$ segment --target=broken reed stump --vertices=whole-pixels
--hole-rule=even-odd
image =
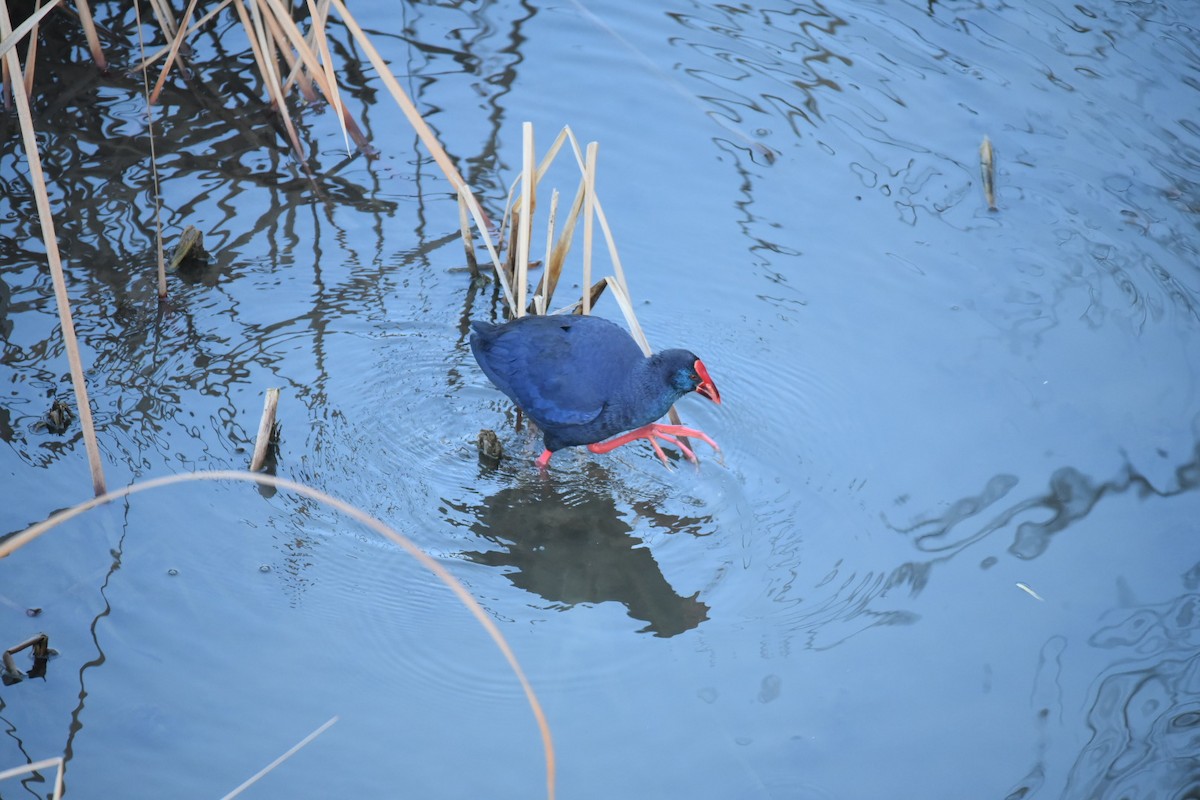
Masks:
[[[250,465],[250,472],[258,472],[263,468],[272,438],[272,433],[275,426],[276,411],[279,399],[279,389],[271,388],[266,391],[263,412],[259,427],[254,450]]]

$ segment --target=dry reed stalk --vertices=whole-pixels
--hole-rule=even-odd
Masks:
[[[222,800],[231,800],[264,777],[288,759],[305,746],[310,743],[338,721],[338,717],[334,716],[261,770],[222,798]]]
[[[587,315],[591,313],[591,293],[589,289],[591,285],[593,237],[596,199],[595,184],[596,161],[598,149],[598,143],[590,142],[587,149],[587,158],[584,170],[585,193],[584,206],[583,292],[582,301],[582,314]]]
[[[275,57],[276,43],[268,27],[264,22],[261,8],[256,0],[248,0],[250,8],[248,17],[242,0],[235,0],[235,6],[251,44],[272,104],[278,113],[297,158],[302,166],[307,163],[295,128],[286,104],[279,78]]]
[[[0,38],[0,57],[6,55],[9,50],[14,47],[26,36],[37,27],[41,20],[55,9],[56,5],[53,3],[41,7],[28,17],[18,26],[9,33]],[[7,75],[7,62],[5,62],[5,70]]]
[[[556,762],[550,729],[543,709],[515,654],[490,616],[463,585],[448,570],[409,539],[358,508],[318,490],[287,479],[264,474],[229,470],[178,474],[142,481],[108,492],[64,510],[14,536],[0,542],[0,560],[57,526],[101,505],[141,492],[192,481],[220,481],[235,480],[269,486],[279,490],[288,490],[324,504],[346,515],[397,545],[449,588],[485,630],[501,652],[521,685],[540,732],[545,755],[548,800],[555,800]]]
[[[328,17],[329,0],[320,0],[319,5],[313,6],[313,0],[307,0],[311,20],[312,20],[310,33],[316,46],[319,62],[324,68],[324,72],[315,73],[324,77],[323,92],[334,109],[340,124],[348,154],[350,151],[349,133],[347,126],[348,113],[341,100],[337,77],[333,67],[333,61],[325,31],[325,24]]]
[[[156,103],[162,88],[169,74],[183,42],[188,29],[188,24],[193,16],[197,0],[189,0],[183,19],[183,26],[178,26],[174,36],[170,39],[171,45],[165,62],[153,89],[149,95],[148,102],[152,104]],[[140,14],[140,8],[137,13],[139,21],[139,37],[141,37]]]
[[[381,78],[419,137],[454,188],[464,187],[471,212],[481,230],[488,224],[488,217],[427,124],[392,74],[387,64],[348,10],[343,0],[331,0],[343,22],[365,52]]]
[[[24,90],[27,96],[32,95],[38,43],[39,39],[39,33],[38,26],[35,24],[30,33],[25,59],[26,71],[24,85]],[[35,7],[35,11],[42,7],[42,0],[37,0]]]
[[[318,98],[312,82],[311,75],[306,71],[304,62],[293,53],[291,49],[282,46],[281,42],[289,38],[287,30],[294,27],[307,49],[311,47],[299,32],[298,25],[290,18],[283,23],[271,13],[264,13],[263,18],[271,32],[280,56],[285,63],[286,70],[281,71],[281,93],[285,96],[289,93],[293,86],[297,87],[306,103],[315,103]],[[270,6],[266,6],[267,11],[273,10]]]
[[[608,276],[592,285],[586,295],[590,306],[594,306],[602,295],[605,289],[610,285]],[[552,314],[564,314],[579,315],[583,314],[584,297],[581,293],[580,299],[569,305],[552,312]]]
[[[461,188],[456,193],[457,202],[459,210],[460,233],[465,249],[465,253],[469,270],[473,279],[479,278],[480,274],[476,257],[474,240],[468,215],[467,203]]]
[[[152,10],[167,41],[173,40],[176,36],[177,26],[173,12],[166,0],[148,0]]]
[[[38,149],[28,97],[23,90],[13,92],[30,173],[30,183],[33,190],[56,298],[56,303],[76,401],[78,415],[88,457],[94,492],[99,496],[105,492],[106,485],[90,407],[79,348],[72,317],[57,241],[56,231]],[[15,51],[11,48],[3,55],[11,76],[22,76],[22,70]],[[0,38],[7,38],[12,32],[7,6],[0,2]]]
[[[262,469],[266,458],[275,421],[280,392],[279,388],[268,388],[266,392],[264,406],[256,439],[255,446],[249,468],[251,472],[257,472]]]
[[[107,63],[99,42],[99,38],[90,9],[88,0],[75,0],[76,9],[92,56],[98,68],[103,71],[107,71]]]
[[[317,98],[312,86],[313,82],[335,110],[345,140],[353,139],[356,145],[365,150],[370,147],[368,140],[350,116],[342,101],[325,32],[329,0],[322,0],[319,7],[312,7],[312,0],[308,0],[311,23],[310,36],[317,45],[316,51],[288,14],[288,10],[276,0],[258,0],[272,13],[265,16],[276,38],[286,38],[295,50],[295,57],[285,48],[280,48],[289,64],[292,73],[283,85],[281,94],[285,94],[294,79],[298,80],[303,95],[311,101]]]
[[[575,227],[582,213],[586,185],[585,180],[581,178],[563,229],[545,267],[546,272],[544,278],[544,305],[548,308],[556,288],[573,238]]]
[[[59,800],[63,792],[64,757],[59,756],[0,771],[0,781],[10,778],[52,767],[56,767],[56,774],[52,799]]]
[[[515,318],[525,314],[525,303],[528,284],[528,264],[530,249],[533,209],[533,200],[537,191],[534,172],[535,157],[533,127],[529,121],[522,125],[523,158],[521,206],[518,221],[515,273],[516,293],[516,307],[509,310]]]
[[[546,292],[548,287],[550,258],[553,251],[554,237],[560,193],[557,189],[553,189],[548,213],[545,252],[545,256],[543,260],[543,272],[541,287],[534,297],[534,313],[542,315],[546,313],[548,298]]]
[[[221,0],[221,2],[211,9],[203,16],[188,26],[185,36],[194,33],[213,18],[227,6],[231,4],[234,0]],[[170,52],[172,44],[168,44],[157,51],[152,55],[148,57],[143,56],[143,61],[134,67],[134,70],[142,71],[147,69]],[[170,42],[174,37],[167,37]]]

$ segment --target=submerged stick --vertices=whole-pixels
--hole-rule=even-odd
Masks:
[[[981,173],[984,192],[989,211],[997,211],[994,189],[994,154],[990,139],[985,135],[981,144],[980,150]]]
[[[262,469],[269,446],[272,430],[274,426],[280,390],[276,388],[268,388],[266,392],[263,412],[260,422],[255,447],[250,465],[250,472],[257,472]]]

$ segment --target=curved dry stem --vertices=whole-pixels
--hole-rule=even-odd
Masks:
[[[550,729],[541,705],[515,654],[498,628],[479,603],[451,573],[409,539],[360,509],[321,491],[287,479],[269,475],[232,470],[172,475],[148,480],[108,492],[53,515],[49,518],[0,543],[0,558],[3,558],[61,524],[101,505],[142,492],[191,481],[243,481],[291,491],[322,503],[342,513],[396,544],[432,573],[451,590],[485,630],[502,653],[521,685],[540,731],[546,760],[547,796],[553,800],[555,795],[555,758]]]
[[[31,774],[52,767],[56,768],[56,773],[52,798],[58,800],[63,792],[63,778],[64,758],[59,756],[0,771],[0,781],[26,774]]]

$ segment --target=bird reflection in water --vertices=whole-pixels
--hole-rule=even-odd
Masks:
[[[677,533],[699,531],[710,519],[664,514],[649,501],[633,503],[630,512],[619,510],[611,494],[589,488],[613,486],[602,466],[588,465],[590,473],[583,485],[550,478],[500,490],[478,506],[450,503],[450,507],[474,519],[469,528],[497,548],[463,553],[472,561],[494,567],[512,568],[505,576],[516,586],[558,604],[620,602],[631,617],[648,623],[642,630],[663,638],[673,636],[694,628],[708,618],[709,607],[698,599],[699,592],[682,597],[667,581],[649,549],[625,517],[631,514],[648,522],[652,527]]]

